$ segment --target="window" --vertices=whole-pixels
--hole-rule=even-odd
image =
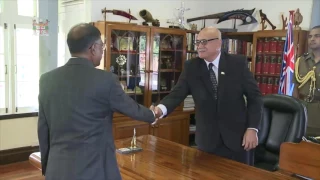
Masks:
[[[65,49],[66,47],[65,34],[60,32],[59,34],[58,32],[58,46],[59,44],[58,49],[58,62],[57,66],[59,67],[65,65],[66,61],[65,56]]]
[[[28,27],[16,25],[15,37],[15,55],[16,63],[15,61],[16,67],[16,99],[16,112],[23,112],[36,111],[38,105],[37,100],[38,102],[38,96],[39,66],[39,36],[34,34],[32,27]]]
[[[35,0],[17,0],[17,4],[18,14],[19,16],[23,16],[34,17],[36,13],[37,7],[36,3],[37,4]]]
[[[32,23],[35,16],[37,16],[38,5],[37,0],[12,0],[8,1],[1,1],[1,7],[12,7],[9,11],[4,11],[0,14],[2,21],[0,25],[0,115],[16,114],[32,112],[38,112],[38,93],[39,86],[38,86],[40,74],[39,41],[39,35],[34,32]]]
[[[7,73],[4,55],[4,30],[3,26],[0,26],[0,113],[5,113],[6,111],[6,106],[7,108],[6,101],[6,73]]]

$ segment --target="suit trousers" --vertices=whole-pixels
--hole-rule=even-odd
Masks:
[[[218,144],[215,150],[212,152],[211,153],[221,157],[225,158],[242,163],[252,166],[254,165],[254,150],[245,151],[243,148],[238,151],[236,151],[232,150],[225,145],[221,136],[220,136]]]

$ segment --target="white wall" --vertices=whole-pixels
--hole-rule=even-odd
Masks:
[[[37,129],[37,117],[30,117],[28,118],[21,118],[17,119],[1,120],[0,123],[0,150],[11,149],[19,147],[33,146],[37,146],[38,144]]]
[[[312,28],[312,27],[320,25],[320,0],[313,0],[313,5],[311,17],[310,28]]]
[[[284,13],[285,17],[289,15],[289,10],[296,10],[298,7],[304,18],[301,27],[304,29],[309,29],[310,23],[312,4],[312,0],[246,0],[185,0],[185,7],[191,9],[185,12],[185,18],[191,18],[223,12],[242,8],[249,9],[257,8],[254,15],[258,22],[260,22],[259,10],[262,9],[263,11],[271,21],[278,29],[282,29],[281,13]],[[157,0],[135,0],[133,4],[131,0],[92,0],[91,9],[92,21],[103,20],[103,16],[101,13],[101,9],[105,7],[110,10],[115,9],[127,11],[131,8],[131,14],[136,17],[139,21],[132,21],[140,24],[144,20],[139,16],[139,12],[143,9],[147,9],[155,19],[159,19],[161,27],[168,27],[167,20],[168,19],[174,18],[174,14],[178,12],[175,10],[181,6],[181,1],[175,0],[168,1],[168,0],[163,1]],[[233,21],[231,20],[216,24],[217,20],[206,20],[206,26],[214,26],[220,28],[233,28]],[[260,24],[254,24],[250,25],[237,27],[239,31],[256,31],[261,29]],[[120,21],[129,22],[126,18],[117,16],[109,13],[107,16],[107,21]],[[198,30],[203,26],[202,21],[195,21],[198,25]],[[240,24],[240,21],[236,22]]]
[[[64,48],[64,52],[59,51],[59,62],[58,66],[65,64],[66,61],[70,58],[70,54],[66,43],[66,37],[69,30],[73,26],[79,23],[90,22],[91,20],[91,0],[84,0],[76,3],[68,4],[64,5],[60,4],[59,9],[58,15],[59,17],[59,27],[60,39],[63,43],[64,47],[61,47],[60,43],[58,48],[62,48]],[[65,59],[60,59],[63,58]]]
[[[84,3],[70,5],[63,7],[59,7],[59,33],[67,33],[70,28],[74,25],[81,22],[88,22],[92,21],[103,20],[103,17],[101,13],[102,8],[125,10],[131,9],[132,14],[138,19],[137,23],[141,24],[143,20],[139,15],[139,10],[146,9],[152,14],[155,19],[159,19],[161,27],[168,27],[167,20],[174,17],[175,9],[181,6],[180,1],[175,0],[169,1],[147,0],[116,0],[84,0]],[[299,7],[304,18],[301,27],[304,29],[309,29],[311,20],[312,0],[283,0],[279,2],[279,0],[223,0],[205,0],[207,1],[186,0],[184,5],[188,8],[189,7],[192,9],[185,13],[185,17],[189,18],[211,14],[232,10],[239,8],[249,9],[256,8],[256,11],[263,8],[263,12],[267,14],[268,18],[276,25],[278,29],[282,29],[281,13],[289,14],[288,10],[294,10]],[[36,132],[37,126],[37,117],[26,118],[11,120],[4,120],[0,121],[0,150],[8,149],[32,145],[37,145],[37,136]],[[208,20],[206,23],[207,26],[213,25],[219,28],[232,28],[232,21],[222,23],[217,25],[215,20]],[[255,31],[261,28],[260,24],[238,27],[239,31]],[[110,14],[106,14],[109,21],[119,21],[128,22],[125,18]],[[60,53],[59,59],[65,56],[66,61],[70,56],[66,45],[65,48],[65,52]],[[255,18],[260,22],[259,14],[255,15]],[[198,22],[198,28],[202,28],[202,22]],[[65,60],[61,60],[60,65],[64,64]],[[52,54],[50,56],[58,56]],[[53,64],[57,62],[50,62]],[[65,42],[65,39],[61,40]]]

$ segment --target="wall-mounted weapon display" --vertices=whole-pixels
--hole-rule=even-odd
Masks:
[[[153,18],[150,12],[145,9],[144,9],[140,11],[139,14],[145,21],[142,24],[146,26],[148,26],[148,23],[150,23],[153,25],[151,26],[155,26],[159,27],[160,25],[160,23],[158,19],[153,19]]]
[[[301,13],[300,12],[299,7],[294,14],[294,21],[293,19],[294,23],[293,21],[294,25],[294,29],[297,30],[301,30],[301,27],[299,26],[302,22],[303,21],[303,17]]]
[[[117,15],[128,18],[129,20],[129,24],[131,20],[137,20],[137,18],[136,18],[130,14],[130,10],[129,8],[129,13],[126,12],[121,10],[117,10],[113,9],[114,10],[108,10],[105,8],[104,7],[101,11],[104,17],[104,21],[108,21],[106,19],[106,13],[111,13],[115,15]]]
[[[262,29],[262,31],[266,29],[267,27],[267,25],[265,25],[265,21],[267,21],[267,23],[271,26],[272,30],[275,30],[276,28],[277,27],[273,25],[269,19],[268,19],[266,14],[262,12],[261,8],[259,11],[261,19]]]
[[[282,30],[285,30],[288,24],[287,23],[287,16],[285,19],[284,16],[285,15],[281,14],[282,22]]]
[[[224,21],[231,20],[236,20],[238,19],[242,21],[242,24],[240,25],[246,25],[250,24],[257,23],[257,21],[252,15],[255,10],[255,8],[250,10],[239,9],[225,12],[214,14],[204,16],[193,18],[187,19],[187,21],[188,23],[199,20],[214,19],[218,19],[218,20],[217,24]],[[236,21],[234,21],[234,29],[236,29]]]

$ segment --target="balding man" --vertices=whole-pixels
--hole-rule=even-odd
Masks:
[[[67,38],[67,42],[72,58],[63,66],[52,71],[42,75],[40,81],[39,106],[38,134],[41,156],[42,170],[47,180],[120,180],[121,178],[116,160],[114,143],[112,131],[112,121],[114,112],[119,112],[134,119],[151,123],[155,120],[154,114],[150,109],[138,104],[131,98],[125,94],[118,80],[112,73],[94,68],[99,65],[105,46],[101,39],[100,31],[95,27],[89,24],[80,24],[73,27],[68,34]]]
[[[221,32],[217,29],[212,27],[202,29],[198,35],[195,43],[200,58],[191,59],[187,61],[176,85],[170,94],[165,97],[156,107],[149,107],[155,110],[158,118],[169,114],[190,94],[192,95],[195,103],[196,134],[195,136],[198,149],[206,152],[211,153],[233,160],[247,164],[253,165],[253,154],[249,151],[257,146],[258,142],[257,133],[260,122],[262,118],[262,97],[256,82],[252,74],[248,69],[246,57],[238,55],[232,55],[221,51],[222,40],[221,39]],[[247,106],[243,97],[246,96],[247,102]]]

